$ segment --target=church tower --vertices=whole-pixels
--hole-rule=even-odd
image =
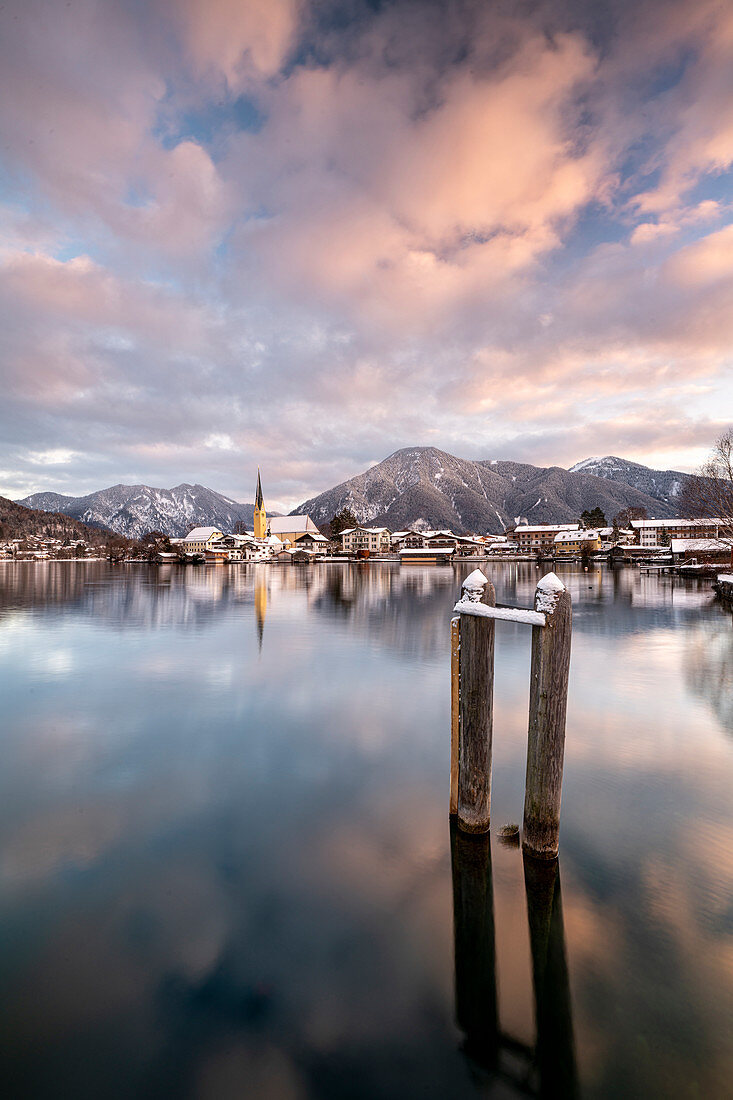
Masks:
[[[254,507],[254,536],[257,538],[265,538],[267,534],[267,520],[261,484],[260,474],[258,466],[258,471],[256,495]]]

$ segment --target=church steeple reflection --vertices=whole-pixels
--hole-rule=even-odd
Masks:
[[[267,610],[267,587],[264,572],[261,568],[257,568],[255,573],[254,590],[255,617],[256,621],[259,651],[261,652],[262,648],[264,630],[264,626]]]

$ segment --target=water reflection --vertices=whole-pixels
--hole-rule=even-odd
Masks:
[[[585,1100],[728,1095],[733,1064],[733,739],[730,735],[733,628],[706,585],[623,570],[562,573],[573,594],[575,619],[562,823],[562,905],[558,881],[532,882],[518,850],[450,847],[447,829],[450,611],[463,574],[473,567],[408,569],[392,566],[108,567],[104,562],[0,565],[0,749],[1,1070],[9,1068],[8,1096],[290,1098],[425,1100],[575,1089],[574,1051]],[[493,798],[496,824],[521,814],[526,758],[529,632],[511,623],[498,624]],[[539,571],[522,563],[491,568],[499,601],[529,607]]]
[[[548,1100],[572,1100],[579,1095],[561,898],[559,864],[555,861],[536,861],[516,853],[516,859],[523,858],[525,891],[531,953],[536,1035],[534,1047],[501,1030],[497,981],[494,900],[490,836],[465,835],[451,824],[451,856],[453,889],[456,1022],[464,1036],[462,1048],[471,1066],[475,1080],[491,1093],[496,1084],[513,1096],[532,1096]]]

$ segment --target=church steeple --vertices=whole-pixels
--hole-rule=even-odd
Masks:
[[[256,494],[254,508],[254,534],[256,538],[265,538],[267,533],[267,520],[262,489],[259,467],[258,468]]]

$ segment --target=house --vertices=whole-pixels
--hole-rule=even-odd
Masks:
[[[457,547],[457,538],[450,530],[441,530],[439,531],[430,531],[425,533],[424,546],[429,549],[447,548],[455,551]]]
[[[295,541],[295,546],[299,549],[308,550],[318,554],[325,554],[328,550],[330,544],[328,540],[324,535],[310,531],[306,531],[305,533],[298,536]]]
[[[398,551],[405,548],[412,549],[420,549],[424,547],[425,543],[425,536],[423,532],[412,530],[405,530],[393,533],[390,537],[391,549]]]
[[[553,541],[554,555],[569,554],[578,554],[584,551],[596,552],[601,550],[601,539],[597,530],[559,531]]]
[[[223,533],[218,529],[214,527],[196,527],[191,531],[181,540],[179,545],[184,552],[189,553],[205,553],[207,549],[210,549],[212,543],[223,537]]]
[[[674,563],[694,560],[701,564],[704,563],[723,564],[733,563],[733,540],[718,539],[684,538],[672,538],[671,543],[671,551]]]
[[[733,535],[730,524],[718,518],[700,518],[678,519],[661,519],[631,520],[631,526],[637,536],[642,547],[654,547],[669,546],[671,538],[714,538]]]
[[[291,546],[295,544],[299,536],[303,535],[309,532],[314,535],[320,533],[316,525],[308,515],[290,515],[279,517],[271,517],[268,522],[267,530],[268,536],[276,535],[282,543],[290,542]]]
[[[391,548],[391,534],[387,528],[369,528],[361,526],[342,531],[340,536],[342,548],[345,552],[356,553],[362,550],[366,550],[370,553],[378,553],[389,552]]]
[[[317,555],[313,551],[303,549],[293,548],[280,551],[275,555],[275,559],[279,562],[285,564],[308,564],[314,562]]]
[[[549,552],[553,551],[555,536],[560,532],[577,532],[580,528],[579,523],[566,524],[520,525],[511,530],[506,530],[506,538],[515,543],[518,551],[526,553]]]
[[[206,552],[208,560],[215,560],[208,555],[226,553],[226,560],[233,561],[248,561],[252,556],[254,548],[257,544],[253,536],[245,535],[235,535],[231,534],[223,536],[211,543]]]

